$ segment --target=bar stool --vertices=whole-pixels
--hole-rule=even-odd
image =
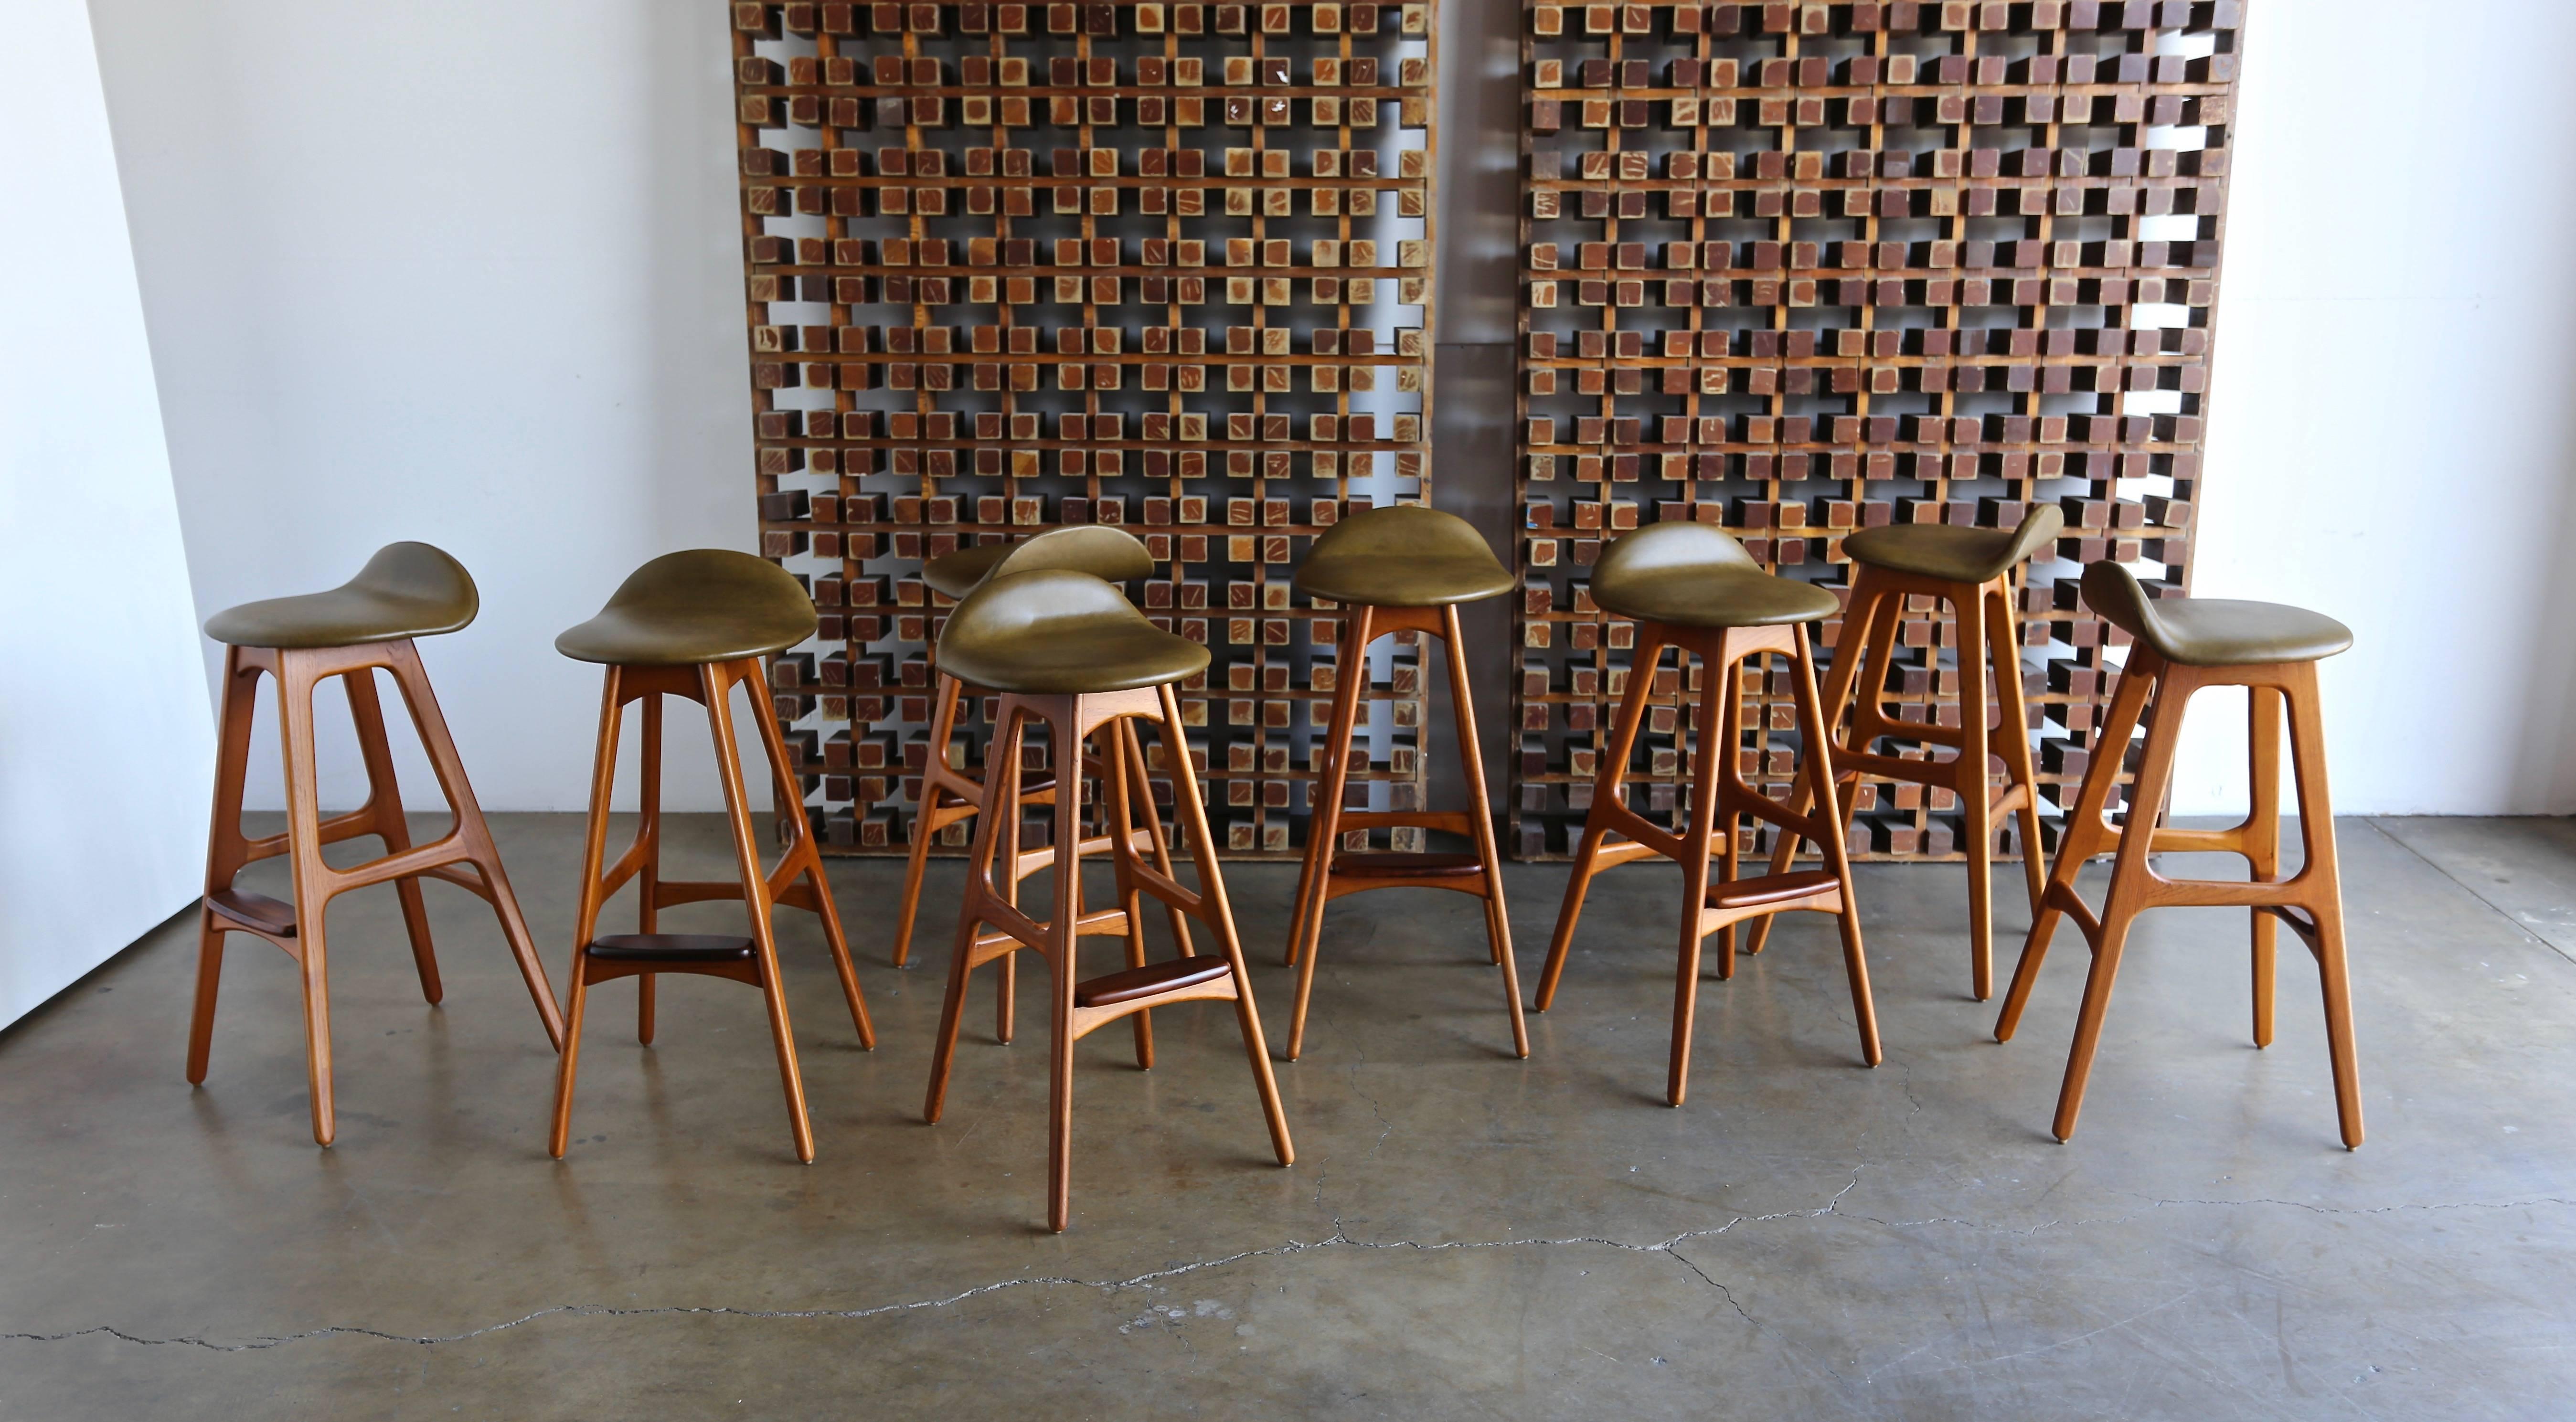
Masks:
[[[218,613],[204,624],[207,635],[227,646],[206,887],[200,910],[200,952],[185,1076],[195,1086],[206,1078],[226,933],[245,932],[283,949],[300,963],[313,1139],[328,1147],[336,1135],[325,939],[325,906],[341,892],[394,881],[422,991],[433,1005],[444,997],[419,884],[424,877],[457,884],[491,903],[552,1045],[561,1049],[564,1021],[414,645],[414,639],[462,630],[476,619],[480,598],[468,571],[444,551],[420,542],[398,542],[380,549],[354,579],[331,591],[247,603]],[[453,816],[453,829],[430,845],[412,845],[373,677],[379,667],[393,675]],[[323,819],[318,809],[313,693],[321,681],[341,677],[369,781],[368,799],[358,809]],[[281,834],[248,840],[239,822],[260,675],[277,680],[289,827]],[[287,855],[296,899],[290,904],[233,886],[239,871],[251,862]],[[343,871],[323,862],[321,846],[367,835],[381,839],[387,855]]]
[[[1031,722],[1046,725],[1057,767],[1051,919],[1040,923],[1021,913],[993,877],[1011,814],[985,813],[978,823],[924,1107],[926,1122],[941,1120],[968,977],[981,964],[1031,948],[1047,959],[1052,988],[1048,1223],[1061,1232],[1069,1220],[1073,1047],[1081,1036],[1131,1014],[1139,1069],[1153,1065],[1148,1009],[1198,999],[1231,1000],[1278,1162],[1289,1166],[1294,1157],[1172,685],[1206,668],[1207,649],[1154,627],[1110,584],[1076,570],[1056,569],[1001,576],[975,590],[952,612],[939,640],[938,658],[960,681],[1002,692],[999,732],[987,748],[985,805],[1020,804],[1024,741]],[[1127,719],[1159,720],[1180,814],[1199,874],[1199,890],[1187,890],[1138,852],[1131,788],[1142,756]],[[1119,908],[1086,913],[1082,908],[1079,778],[1084,741],[1114,724],[1120,734],[1104,736],[1102,781]],[[1199,918],[1219,939],[1222,955],[1192,954],[1148,964],[1141,930],[1140,892]],[[1100,977],[1078,979],[1075,947],[1080,936],[1124,936],[1127,967]]]
[[[1067,567],[1117,585],[1153,574],[1155,564],[1144,543],[1119,528],[1079,524],[1050,530],[1018,543],[972,545],[926,561],[922,579],[942,595],[961,600],[983,582],[1008,573]],[[953,741],[964,685],[942,665],[937,668],[934,710],[891,961],[898,967],[906,966],[932,837],[939,831],[978,814],[982,784],[949,764],[947,752]],[[1013,1039],[1015,960],[1005,957],[1000,978],[996,1030],[1003,1043]],[[1052,847],[1020,852],[1014,838],[1004,852],[1013,858],[1011,886],[1051,864]],[[1149,816],[1150,849],[1159,872],[1170,874],[1169,852],[1156,818]],[[1022,788],[1022,807],[1054,804],[1054,780]],[[1191,951],[1184,917],[1175,910],[1169,915],[1172,932],[1184,956]],[[1145,792],[1141,755],[1131,758],[1137,789]],[[1096,852],[1105,842],[1085,841],[1086,852]],[[1133,738],[1133,728],[1122,724],[1118,734]],[[1097,775],[1098,762],[1085,763]]]
[[[1325,904],[1346,895],[1387,887],[1441,888],[1468,893],[1483,899],[1490,955],[1500,968],[1516,1056],[1530,1054],[1506,912],[1498,851],[1465,664],[1457,606],[1509,593],[1515,582],[1474,529],[1461,518],[1420,505],[1396,505],[1355,514],[1318,538],[1293,579],[1297,592],[1342,606],[1335,697],[1315,790],[1287,957],[1300,970],[1285,1055],[1294,1062],[1301,1054]],[[1406,630],[1438,637],[1444,643],[1470,811],[1459,813],[1353,811],[1343,809],[1357,710],[1369,682],[1367,651],[1374,639]],[[1381,853],[1341,850],[1336,841],[1346,830],[1414,826],[1470,836],[1471,853]]]
[[[2192,598],[2151,600],[2126,568],[2107,561],[2088,566],[2081,582],[2085,604],[2135,639],[2117,686],[1995,1030],[1998,1042],[2012,1039],[2061,913],[2075,921],[2093,954],[2052,1132],[2063,1143],[2073,1134],[2128,932],[2142,910],[2169,905],[2242,906],[2252,910],[2252,1033],[2258,1049],[2273,1037],[2276,918],[2292,927],[2318,962],[2341,1139],[2349,1150],[2363,1142],[2363,1128],[2335,842],[2331,818],[2315,663],[2350,647],[2350,629],[2325,615],[2281,604]],[[2245,686],[2250,702],[2250,810],[2241,824],[2217,831],[2158,828],[2188,700],[2211,686]],[[2305,863],[2288,881],[2279,879],[2279,744],[2286,709]],[[2248,859],[2252,882],[2169,879],[2150,867],[2151,853],[2225,851]],[[2103,817],[2131,736],[2153,698],[2124,825],[2115,831]],[[2116,842],[2116,855],[2103,909],[2096,917],[2073,888],[2083,862]]]
[[[1852,533],[1842,545],[1858,567],[1824,690],[1828,728],[1838,728],[1848,702],[1851,727],[1832,747],[1840,785],[1851,787],[1836,808],[1848,826],[1862,776],[1898,780],[1955,791],[1963,811],[1968,872],[1973,997],[1991,998],[1992,841],[2000,817],[2017,813],[2030,906],[2037,913],[2043,883],[2035,769],[2024,719],[2018,622],[2013,604],[2012,572],[2063,528],[2063,515],[2053,503],[2033,507],[2013,532],[1941,525],[1890,525]],[[1888,716],[1882,696],[1898,644],[1898,622],[1909,595],[1945,601],[1953,609],[1961,716],[1956,729]],[[1884,738],[1954,748],[1951,760],[1913,760],[1871,751]],[[1771,872],[1787,872],[1802,839],[1784,833],[1775,848]],[[1771,924],[1766,917],[1751,928],[1746,951],[1760,952]],[[1999,794],[1991,784],[1990,759],[1999,750],[2007,781]],[[1792,808],[1803,813],[1808,805],[1803,788],[1792,795]],[[1990,697],[1986,677],[1989,664],[1995,685]],[[1873,680],[1861,683],[1865,663]]]
[[[1600,774],[1534,1006],[1544,1012],[1552,1001],[1592,877],[1606,867],[1657,854],[1680,862],[1686,880],[1666,1099],[1674,1107],[1684,1104],[1703,939],[1720,932],[1721,977],[1733,974],[1732,926],[1741,920],[1795,909],[1836,915],[1864,1061],[1874,1068],[1881,1056],[1842,819],[1830,812],[1799,813],[1762,795],[1743,779],[1738,762],[1742,730],[1741,662],[1770,652],[1790,657],[1810,805],[1833,805],[1834,773],[1804,624],[1834,614],[1838,605],[1829,590],[1764,573],[1732,537],[1705,524],[1660,522],[1624,535],[1605,548],[1591,575],[1591,597],[1603,609],[1636,622],[1637,640],[1613,737]],[[1696,732],[1699,747],[1686,829],[1675,836],[1628,808],[1621,792],[1663,655],[1670,648],[1685,674],[1689,654],[1704,665]],[[1818,842],[1825,868],[1736,879],[1738,817],[1747,814]],[[1721,861],[1720,882],[1710,883],[1712,849]]]
[[[766,704],[766,657],[812,637],[818,616],[794,577],[758,557],[731,551],[699,548],[654,558],[628,577],[597,616],[560,634],[555,646],[565,657],[606,666],[575,937],[568,1032],[559,1065],[549,1149],[557,1159],[565,1155],[588,987],[625,976],[639,977],[639,1041],[655,1038],[655,975],[687,972],[754,985],[764,996],[798,1158],[811,1164],[814,1147],[774,938],[774,912],[782,903],[817,914],[862,1048],[874,1049],[874,1034],[781,733]],[[660,876],[661,697],[698,701],[706,708],[739,874],[739,882],[663,880]],[[738,684],[748,684],[788,842],[776,870],[764,870],[738,754],[730,692]],[[636,840],[602,872],[624,706],[642,701],[640,823]],[[657,911],[674,905],[722,898],[744,901],[749,936],[660,933]],[[595,936],[601,905],[629,880],[639,880],[637,934]]]

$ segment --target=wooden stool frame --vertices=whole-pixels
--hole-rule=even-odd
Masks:
[[[1860,563],[1824,688],[1827,727],[1838,729],[1848,708],[1849,730],[1830,747],[1837,773],[1838,810],[1846,826],[1852,821],[1861,777],[1898,780],[1956,792],[1965,821],[1964,847],[1968,866],[1972,995],[1981,1002],[1993,996],[1991,949],[1994,835],[2005,815],[2018,815],[2024,873],[2032,911],[2037,914],[2044,883],[2034,761],[2026,728],[2018,623],[2013,608],[2012,570],[1981,584],[1932,579]],[[1889,716],[1880,690],[1893,659],[1899,621],[1909,595],[1949,604],[1957,632],[1960,726],[1953,728]],[[1913,760],[1869,751],[1884,738],[1952,748],[1957,756],[1946,760]],[[1804,837],[1783,832],[1770,865],[1774,875],[1787,872]],[[1745,951],[1760,953],[1770,926],[1767,917],[1751,928]],[[1811,802],[1803,781],[1792,795],[1792,811],[1805,814]],[[2007,782],[1999,792],[1992,786],[1991,760],[2000,754]],[[1864,670],[1877,681],[1863,687]]]
[[[1316,782],[1286,961],[1300,968],[1285,1055],[1292,1062],[1301,1055],[1325,906],[1340,897],[1381,887],[1447,888],[1483,899],[1491,961],[1501,968],[1515,1055],[1526,1059],[1529,1048],[1504,897],[1501,862],[1473,712],[1457,608],[1345,605],[1330,724],[1322,743],[1324,764]],[[1376,638],[1406,631],[1437,637],[1446,647],[1456,729],[1471,809],[1463,813],[1355,811],[1342,808],[1358,711],[1369,684],[1367,649]],[[1336,842],[1344,831],[1413,826],[1466,835],[1475,846],[1471,854],[1376,853],[1340,850]]]
[[[874,1050],[875,1036],[822,865],[775,719],[757,702],[769,684],[763,658],[746,658],[691,666],[613,666],[607,667],[576,924],[568,1029],[559,1064],[549,1143],[550,1155],[566,1154],[588,987],[629,975],[639,978],[638,1037],[643,1044],[655,1040],[656,974],[677,971],[748,983],[763,992],[798,1159],[810,1164],[816,1154],[774,939],[775,909],[784,904],[817,914],[862,1048]],[[666,695],[698,702],[706,708],[740,878],[736,881],[673,881],[660,878],[661,698]],[[743,962],[661,964],[593,957],[601,907],[630,880],[638,880],[638,931],[656,937],[658,910],[687,902],[739,899],[745,904],[753,956]],[[740,764],[729,692],[738,683],[753,688],[755,715],[788,843],[775,870],[764,869]],[[640,826],[631,846],[603,870],[608,821],[625,704],[642,700],[639,798]]]
[[[957,713],[967,690],[957,678],[941,671],[934,694],[938,698],[928,742],[915,829],[908,856],[892,961],[897,968],[907,966],[932,837],[940,830],[981,813],[983,783],[949,766],[945,753],[954,740]],[[1019,850],[1016,821],[1005,827],[1007,854],[1014,864],[1009,900],[1015,903],[1018,883],[1052,864],[1053,847]],[[1015,1036],[1016,959],[1006,956],[1002,961],[996,999],[996,1035],[1006,1045]],[[1143,832],[1150,838],[1149,850],[1158,871],[1170,877],[1171,860],[1158,815],[1148,814]],[[1054,805],[1057,786],[1053,780],[1022,788],[1022,808]],[[1180,955],[1193,952],[1184,914],[1166,904],[1168,922]],[[1131,762],[1133,789],[1150,806],[1151,792],[1140,757]],[[1082,852],[1093,853],[1109,847],[1103,834],[1082,841]],[[1085,769],[1095,778],[1107,772],[1096,756],[1085,758]]]
[[[1711,629],[1638,621],[1636,646],[1612,739],[1600,774],[1534,1006],[1542,1012],[1552,1004],[1591,879],[1604,868],[1657,854],[1675,860],[1683,868],[1685,887],[1666,1100],[1674,1108],[1684,1104],[1704,939],[1719,934],[1720,978],[1731,978],[1735,964],[1734,925],[1743,920],[1796,909],[1836,915],[1864,1061],[1874,1068],[1882,1059],[1842,819],[1832,814],[1799,813],[1759,793],[1741,774],[1742,708],[1741,663],[1757,655],[1778,654],[1790,658],[1810,804],[1834,804],[1834,769],[1803,625]],[[1702,659],[1702,689],[1696,716],[1699,752],[1687,827],[1679,836],[1654,825],[1625,805],[1622,789],[1663,656],[1666,649]],[[1746,814],[1815,840],[1822,849],[1826,869],[1736,879],[1739,817]],[[1719,881],[1710,883],[1711,856],[1720,863]]]
[[[314,1140],[327,1147],[336,1137],[325,923],[329,900],[353,889],[394,881],[424,998],[435,1005],[444,997],[419,882],[430,877],[463,887],[491,904],[550,1040],[560,1050],[565,1032],[562,1015],[412,640],[406,639],[335,647],[285,649],[232,646],[227,649],[205,893],[200,906],[200,951],[187,1057],[186,1080],[201,1085],[207,1075],[226,933],[248,933],[286,951],[301,966],[310,1107]],[[450,832],[425,846],[411,843],[374,677],[380,667],[393,676],[454,818]],[[321,681],[341,677],[369,781],[368,799],[358,809],[324,819],[319,811],[313,698]],[[259,679],[264,673],[277,681],[288,828],[281,834],[250,840],[241,830],[242,799]],[[232,887],[248,864],[279,856],[289,857],[295,900],[292,905]],[[323,862],[322,846],[368,835],[381,839],[386,855],[343,871]]]
[[[1192,1000],[1232,1000],[1276,1157],[1286,1167],[1294,1155],[1174,692],[1164,687],[1088,694],[1009,694],[1002,697],[999,731],[990,744],[983,794],[999,805],[1021,802],[1023,746],[1030,722],[1046,725],[1059,774],[1052,842],[1077,848],[1053,857],[1052,919],[1042,923],[1028,918],[993,879],[1013,815],[987,814],[978,823],[923,1112],[929,1124],[941,1120],[968,979],[975,967],[1029,948],[1047,959],[1052,988],[1048,1228],[1059,1233],[1070,1222],[1072,1055],[1078,1039],[1123,1017],[1131,1017],[1138,1068],[1154,1064],[1149,1009]],[[1177,808],[1201,885],[1191,892],[1139,852],[1133,793],[1145,760],[1131,720],[1159,720],[1170,764]],[[1109,729],[1101,779],[1119,908],[1086,913],[1082,910],[1080,796],[1070,768],[1083,764],[1082,745],[1102,729]],[[1148,965],[1141,925],[1142,894],[1200,919],[1219,939],[1223,959],[1194,954]],[[1077,981],[1076,947],[1080,936],[1124,937],[1127,969],[1087,981]]]
[[[2127,936],[2139,913],[2161,906],[2242,906],[2251,909],[2252,1036],[2259,1049],[2274,1038],[2275,920],[2290,925],[2318,962],[2340,1136],[2349,1150],[2363,1143],[2363,1126],[2338,870],[2314,662],[2205,667],[2171,663],[2142,644],[2133,644],[2057,852],[2042,900],[1994,1031],[1998,1042],[2009,1041],[2016,1030],[2061,914],[2075,922],[2091,951],[2091,963],[2053,1126],[2061,1143],[2074,1132]],[[2245,686],[2250,701],[2250,804],[2244,822],[2219,831],[2156,827],[2168,793],[2187,703],[2194,693],[2212,686]],[[2296,876],[2279,879],[2281,733],[2287,714],[2305,860]],[[2156,852],[2238,853],[2250,863],[2251,882],[2170,879],[2156,872],[2148,858]],[[2150,715],[2124,828],[2106,823],[2105,808],[2141,714]],[[2117,851],[2102,912],[2094,915],[2074,889],[2084,861],[2110,847]]]

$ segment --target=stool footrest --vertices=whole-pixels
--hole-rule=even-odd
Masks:
[[[248,890],[224,889],[205,896],[205,906],[220,916],[260,932],[280,937],[294,937],[297,931],[296,914],[293,905]]]
[[[1800,871],[1710,884],[1707,895],[1708,908],[1724,910],[1754,908],[1793,901],[1839,890],[1839,880],[1829,871]]]
[[[1228,975],[1232,969],[1227,957],[1201,954],[1165,961],[1116,972],[1075,984],[1075,1006],[1096,1007],[1119,1004],[1213,981]]]
[[[1485,867],[1474,853],[1352,851],[1339,854],[1333,859],[1330,871],[1333,875],[1385,879],[1413,879],[1481,876]]]
[[[586,950],[591,959],[624,964],[667,964],[678,966],[750,963],[757,955],[752,939],[740,935],[659,934],[607,935],[593,941]]]

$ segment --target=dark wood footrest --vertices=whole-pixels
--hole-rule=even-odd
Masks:
[[[1803,871],[1710,884],[1707,897],[1708,907],[1715,909],[1735,909],[1755,907],[1810,897],[1824,890],[1835,888],[1839,882],[1832,873],[1824,871]]]
[[[1075,988],[1075,1005],[1083,1007],[1108,1006],[1210,981],[1227,976],[1231,967],[1226,957],[1202,954],[1146,965],[1079,982]]]
[[[1338,854],[1332,862],[1332,873],[1381,878],[1430,878],[1471,877],[1481,875],[1483,867],[1477,856],[1471,853],[1415,853],[1372,851],[1355,851]]]
[[[257,930],[281,937],[293,937],[296,933],[296,916],[292,905],[258,893],[236,889],[226,889],[207,895],[205,901],[208,908],[223,917]]]
[[[600,961],[635,964],[709,965],[749,962],[757,955],[751,939],[739,936],[684,934],[607,935],[590,943],[587,956]]]

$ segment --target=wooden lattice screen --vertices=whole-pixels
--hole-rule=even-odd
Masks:
[[[1584,578],[1604,539],[1643,520],[1691,518],[1724,523],[1776,572],[1844,585],[1843,533],[1892,521],[2014,526],[2034,499],[2063,504],[2068,536],[2031,569],[2021,605],[2043,794],[2070,802],[2107,700],[2109,629],[2080,610],[2073,580],[2082,561],[2144,559],[2151,589],[2179,594],[2187,579],[2222,228],[2239,3],[2042,1],[2026,3],[1524,5],[1525,159],[1519,475],[1526,588],[1519,616],[1517,852],[1562,854],[1578,831],[1623,679],[1628,628],[1595,613]],[[1853,848],[1884,857],[1953,857],[1959,832],[1951,791],[1866,787]],[[1913,609],[1891,698],[1957,724],[1948,619]],[[1647,812],[1670,816],[1683,763],[1676,685],[1658,699],[1639,758]],[[1775,671],[1745,750],[1747,773],[1781,791],[1794,745],[1784,679]]]
[[[1433,32],[1428,4],[1159,4],[732,4],[763,553],[806,578],[825,617],[820,646],[780,658],[775,696],[811,785],[809,807],[828,845],[865,852],[906,844],[929,720],[928,650],[944,601],[920,583],[920,561],[964,544],[1085,521],[1132,526],[1159,562],[1157,577],[1132,590],[1155,620],[1211,647],[1212,669],[1182,692],[1226,850],[1286,853],[1305,808],[1311,743],[1329,705],[1333,624],[1292,596],[1287,576],[1310,539],[1348,508],[1427,498]],[[1370,794],[1386,809],[1418,804],[1419,649],[1401,646],[1378,663]],[[990,725],[971,711],[958,752],[976,765]],[[1418,848],[1421,831],[1396,830],[1394,848]]]

